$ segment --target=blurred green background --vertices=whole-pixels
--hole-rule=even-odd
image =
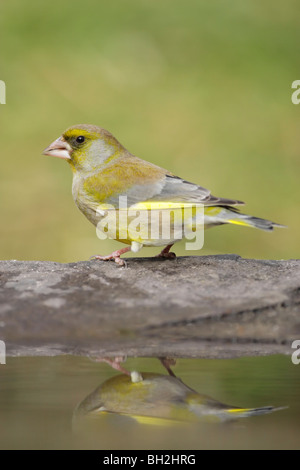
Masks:
[[[206,232],[205,247],[199,254],[234,252],[246,257],[263,258],[286,258],[299,257],[299,125],[300,107],[291,103],[292,81],[299,79],[300,33],[297,0],[276,1],[258,0],[231,0],[227,2],[196,0],[185,2],[177,0],[116,0],[109,2],[96,0],[39,2],[35,0],[13,0],[0,3],[0,40],[1,48],[0,79],[7,83],[7,105],[0,105],[1,177],[1,258],[67,261],[86,259],[94,253],[105,254],[120,244],[109,241],[101,242],[97,239],[95,229],[76,208],[71,197],[71,173],[66,162],[41,156],[42,150],[72,124],[93,123],[108,129],[133,153],[164,167],[185,178],[209,188],[215,195],[247,201],[246,212],[288,225],[288,230],[278,230],[272,234],[239,227],[222,227]],[[142,250],[141,256],[153,254],[159,250]],[[182,243],[175,251],[184,254]]]

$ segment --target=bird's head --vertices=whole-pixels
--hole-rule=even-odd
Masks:
[[[94,170],[111,158],[117,157],[121,152],[125,150],[124,148],[111,133],[99,127],[91,125],[81,124],[69,128],[57,139],[53,142],[44,150],[43,154],[53,156],[64,159],[72,166],[73,170],[88,172]]]

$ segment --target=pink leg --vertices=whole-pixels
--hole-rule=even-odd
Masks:
[[[176,258],[176,254],[174,252],[170,252],[170,250],[173,245],[174,244],[170,244],[163,249],[160,254],[156,255],[156,257],[166,258],[170,259],[174,259]]]
[[[176,377],[175,373],[171,370],[171,366],[175,366],[176,365],[176,361],[174,358],[164,357],[160,357],[159,359],[171,377]]]
[[[119,266],[126,266],[126,261],[120,258],[121,255],[131,250],[131,246],[128,246],[119,250],[115,251],[109,255],[105,256],[95,255],[91,257],[90,258],[90,259],[94,259],[102,261],[114,260]]]
[[[131,376],[131,375],[129,371],[122,367],[120,363],[125,361],[126,359],[126,357],[125,357],[119,356],[121,357],[109,358],[105,357],[95,358],[94,360],[97,362],[104,362],[108,364],[113,368],[118,371],[127,375]]]

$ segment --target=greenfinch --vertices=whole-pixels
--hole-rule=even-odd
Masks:
[[[99,260],[113,260],[120,265],[126,264],[119,256],[129,251],[137,252],[144,246],[166,246],[158,256],[165,258],[176,257],[170,250],[173,244],[187,236],[181,229],[184,222],[193,234],[198,227],[206,228],[224,224],[232,224],[257,228],[268,231],[279,225],[270,221],[240,213],[235,206],[243,203],[241,201],[215,197],[205,188],[187,181],[158,166],[134,156],[107,130],[93,125],[80,124],[69,128],[56,140],[44,150],[43,154],[63,158],[69,163],[73,173],[72,193],[75,203],[90,222],[97,226],[98,236],[112,238],[124,243],[126,247],[116,251],[107,256],[94,256]],[[134,208],[141,212],[166,210],[170,212],[170,229],[161,236],[153,236],[153,232],[160,234],[161,218],[155,216],[149,223],[149,218],[144,218],[134,230],[129,230],[128,220],[121,223],[122,207],[124,200],[127,208]],[[183,209],[188,213],[188,217],[182,216]],[[118,223],[117,225],[114,210],[118,213]],[[197,208],[202,210],[200,218]],[[191,212],[186,210],[192,208]]]
[[[75,413],[76,417],[91,416],[103,417],[110,413],[114,413],[130,417],[141,423],[150,424],[163,424],[163,421],[176,422],[191,422],[204,421],[223,422],[269,413],[281,409],[270,406],[259,408],[243,408],[224,404],[206,395],[201,394],[189,387],[177,377],[153,373],[146,373],[132,372],[131,376],[125,375],[117,375],[107,380],[81,402],[78,406]]]

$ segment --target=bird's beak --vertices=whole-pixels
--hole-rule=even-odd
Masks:
[[[71,155],[72,149],[70,145],[61,137],[52,142],[43,152],[43,155],[49,155],[68,160],[71,159]]]

